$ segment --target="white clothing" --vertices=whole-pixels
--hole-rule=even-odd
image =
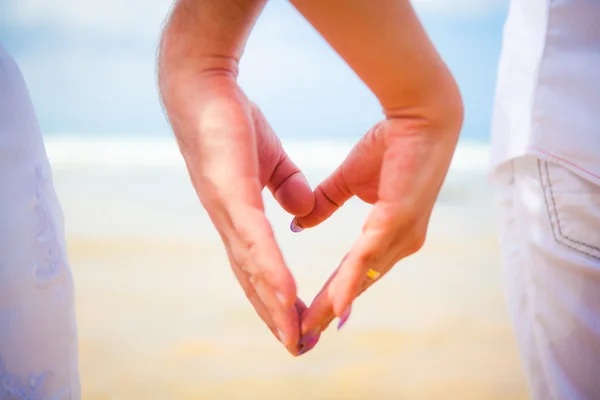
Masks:
[[[600,93],[600,0],[511,0],[507,19],[504,30],[503,47],[499,67],[492,132],[492,162],[494,168],[511,159],[528,154],[559,164],[600,185]]]
[[[499,172],[498,198],[500,210],[501,246],[505,269],[509,307],[533,400],[600,400],[600,186],[584,179],[560,165],[532,156],[524,156],[506,163]]]
[[[80,399],[73,281],[67,260],[62,212],[53,187],[51,172],[35,114],[23,79],[17,66],[0,45],[0,400],[75,400]]]
[[[499,68],[492,132],[492,170],[499,187],[501,226],[501,246],[506,270],[509,306],[533,399],[600,399],[600,0],[511,0],[504,32],[503,48]]]
[[[501,247],[506,271],[509,307],[532,396],[537,400],[600,400],[600,0],[511,0],[505,28],[502,54],[500,59],[492,133],[492,171],[499,190],[500,207]]]

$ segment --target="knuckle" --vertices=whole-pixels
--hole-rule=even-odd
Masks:
[[[417,252],[421,250],[425,244],[426,236],[424,230],[419,229],[412,234],[408,240],[406,245],[406,249],[409,255]]]
[[[341,193],[336,185],[334,184],[327,186],[321,186],[317,187],[317,190],[328,203],[336,209],[340,208],[343,204],[343,202],[339,200]]]
[[[406,255],[411,255],[422,249],[425,243],[427,227],[427,218],[424,218],[422,214],[417,212],[404,212],[392,223],[393,227],[388,227],[395,239],[396,245],[403,249],[403,253]]]
[[[381,256],[380,252],[376,249],[372,248],[370,248],[363,251],[358,255],[356,260],[358,264],[362,266],[377,263]]]
[[[230,242],[231,256],[233,262],[240,267],[241,270],[246,273],[251,275],[255,275],[257,271],[255,271],[253,259],[254,259],[257,251],[257,245],[255,241],[251,240],[246,240],[241,236],[238,244]]]
[[[269,277],[269,276],[268,272],[263,269],[259,268],[251,268],[250,270],[246,271],[248,275],[248,278],[250,282],[253,286],[256,286],[264,282],[268,281]]]
[[[396,231],[401,231],[405,233],[414,231],[419,225],[423,215],[422,214],[421,207],[411,199],[406,199],[398,205],[392,214],[394,216],[390,219],[390,223]]]
[[[382,140],[385,134],[387,134],[388,129],[384,129],[385,125],[383,123],[379,122],[364,135],[357,145],[361,147],[365,150],[371,150],[378,147],[382,144]]]
[[[262,302],[256,291],[251,288],[253,287],[243,285],[242,287],[247,298],[250,302],[255,308],[255,309],[262,304]],[[263,318],[262,316],[261,314],[261,318]]]

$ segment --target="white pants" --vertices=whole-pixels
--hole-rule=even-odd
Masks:
[[[80,399],[73,281],[67,261],[62,213],[53,186],[51,173],[37,121],[24,81],[15,63],[0,45],[0,400]]]
[[[505,267],[509,307],[526,373],[533,398],[541,400],[560,399],[600,400],[600,187],[582,178],[559,165],[526,155],[503,166],[499,174],[499,187],[498,194],[500,211],[501,245]]]

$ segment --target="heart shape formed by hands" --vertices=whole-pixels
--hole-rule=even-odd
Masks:
[[[342,324],[348,317],[352,301],[374,281],[373,275],[382,276],[390,270],[397,261],[415,252],[422,246],[431,212],[449,166],[460,128],[460,123],[449,117],[419,113],[409,110],[388,113],[387,117],[366,133],[339,167],[313,191],[302,173],[286,154],[278,138],[257,106],[249,101],[231,75],[216,73],[207,76],[201,85],[177,92],[179,97],[170,99],[170,103],[185,102],[185,106],[172,103],[170,118],[195,189],[224,243],[233,272],[256,311],[273,333],[293,355],[303,354],[316,345],[320,334],[335,317],[341,317]],[[298,297],[295,282],[286,265],[264,211],[262,191],[266,186],[279,204],[295,217],[291,226],[295,229],[314,227],[328,218],[352,196],[374,205],[357,241],[308,308]]]
[[[365,134],[338,168],[313,191],[299,169],[286,154],[279,140],[256,105],[250,102],[238,85],[236,79],[246,40],[265,2],[189,2],[177,1],[161,40],[159,60],[159,83],[162,100],[197,194],[223,241],[233,270],[246,295],[264,322],[293,355],[304,353],[315,345],[321,333],[335,317],[347,318],[354,299],[378,277],[388,272],[396,262],[419,249],[423,243],[432,209],[448,169],[462,123],[462,102],[455,82],[428,38],[410,2],[292,2],[372,91],[384,109],[385,118]],[[308,308],[298,297],[295,282],[283,259],[264,211],[262,192],[266,186],[282,207],[295,217],[292,226],[296,230],[313,227],[325,220],[354,195],[373,205],[360,236]]]

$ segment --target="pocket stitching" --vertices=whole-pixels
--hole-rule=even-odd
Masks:
[[[592,254],[596,252],[600,253],[600,248],[595,246],[572,238],[564,234],[562,230],[558,213],[548,166],[548,162],[544,161],[538,160],[538,169],[548,213],[549,220],[552,227],[552,231],[555,241],[579,253],[583,254],[596,260],[600,260],[600,255]],[[576,244],[584,248],[584,249],[576,246]]]

